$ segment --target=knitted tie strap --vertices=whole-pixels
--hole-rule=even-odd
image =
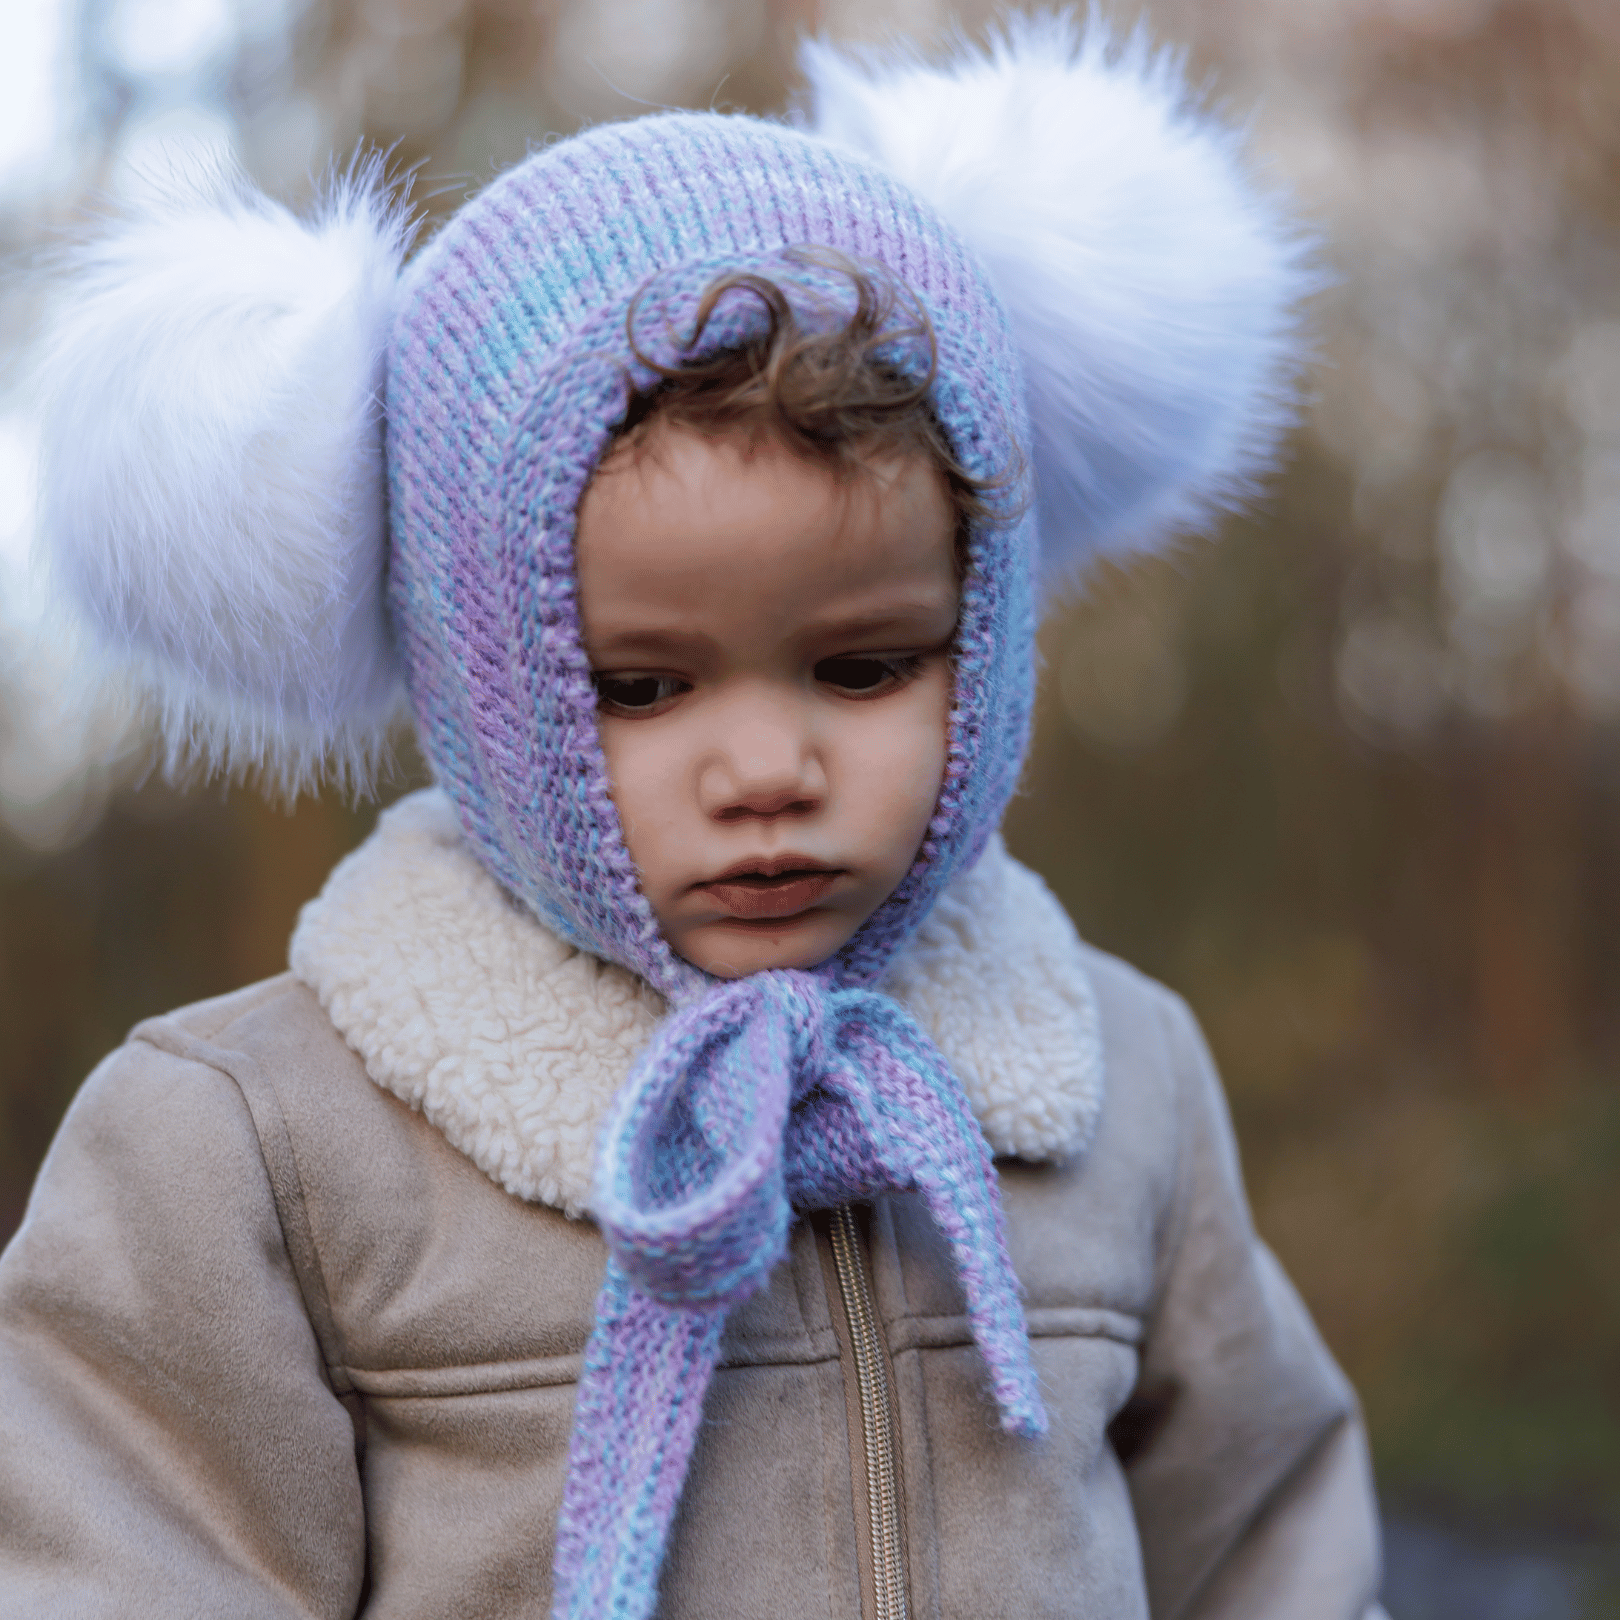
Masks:
[[[719,986],[666,1021],[619,1094],[599,1149],[594,1203],[611,1255],[581,1376],[554,1565],[554,1620],[642,1620],[652,1612],[668,1528],[682,1487],[728,1310],[760,1288],[785,1252],[793,1211],[821,1208],[884,1191],[917,1190],[950,1245],[1005,1430],[1031,1436],[1046,1429],[1017,1284],[1006,1250],[993,1159],[961,1087],[937,1048],[897,1002],[867,989],[833,989],[809,973],[783,970]]]

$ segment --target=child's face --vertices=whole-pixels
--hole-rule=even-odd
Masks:
[[[577,566],[584,639],[600,691],[599,730],[624,836],[666,940],[689,962],[720,977],[820,963],[842,947],[910,870],[935,805],[945,766],[952,675],[948,655],[958,613],[953,513],[942,475],[922,454],[892,458],[847,481],[797,456],[772,437],[712,436],[655,420],[641,443],[609,455],[579,504]]]

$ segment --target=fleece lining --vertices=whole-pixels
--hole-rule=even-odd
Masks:
[[[666,1010],[663,999],[635,975],[566,944],[513,901],[471,854],[446,796],[432,788],[406,798],[383,815],[372,837],[337,866],[320,896],[305,906],[291,942],[290,968],[314,993],[373,1081],[417,1110],[507,1192],[578,1216],[587,1213],[597,1131],[609,1103]],[[994,1153],[1038,1162],[1069,1159],[1087,1148],[1102,1104],[1103,1070],[1096,1001],[1080,942],[1060,905],[1037,876],[1010,857],[998,835],[975,866],[952,884],[880,984],[915,1015],[955,1069]]]

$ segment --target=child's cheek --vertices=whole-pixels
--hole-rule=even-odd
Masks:
[[[689,743],[681,726],[667,719],[650,722],[603,714],[599,719],[599,732],[612,793],[627,847],[641,875],[643,889],[656,910],[671,880],[670,855],[678,843],[683,803],[691,794],[683,792]]]
[[[780,715],[776,745],[819,755],[811,774],[826,786],[814,807],[789,814],[791,826],[769,833],[757,822],[751,828],[716,827],[698,799],[698,760],[723,753],[746,726],[747,715],[732,712],[716,737],[714,714],[703,704],[645,720],[602,714],[599,733],[621,829],[648,900],[679,949],[680,923],[694,880],[710,877],[738,854],[778,841],[849,868],[854,879],[835,908],[842,921],[842,943],[887,899],[912,866],[938,799],[946,762],[951,689],[948,661],[938,657],[901,691],[868,701],[813,701]]]
[[[837,774],[842,787],[846,814],[859,823],[862,842],[873,848],[887,885],[878,900],[885,898],[909,871],[937,802],[947,759],[951,677],[946,659],[934,660],[902,693],[870,703],[849,705]]]

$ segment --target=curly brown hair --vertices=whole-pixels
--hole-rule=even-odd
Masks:
[[[772,432],[790,449],[849,478],[887,455],[923,453],[946,481],[954,513],[959,567],[965,570],[968,538],[973,525],[993,515],[988,497],[1012,481],[1015,471],[988,478],[974,477],[960,462],[931,408],[931,392],[937,369],[937,343],[927,311],[883,265],[858,262],[828,249],[800,249],[804,264],[847,280],[854,296],[850,313],[822,328],[805,323],[785,288],[763,274],[739,271],[722,274],[706,287],[682,350],[696,351],[722,299],[737,291],[757,297],[767,316],[765,328],[742,345],[665,365],[647,354],[636,339],[639,296],[625,318],[631,350],[658,380],[634,392],[615,438],[633,444],[658,420],[705,432]],[[894,356],[907,345],[922,346],[928,361],[921,377],[902,370]]]

